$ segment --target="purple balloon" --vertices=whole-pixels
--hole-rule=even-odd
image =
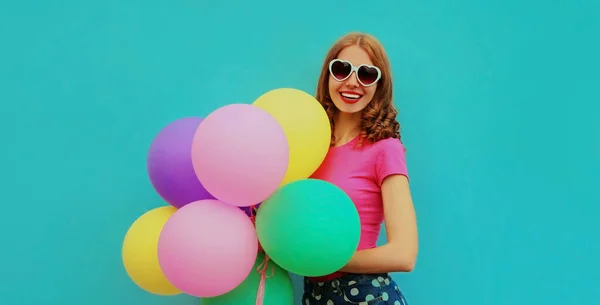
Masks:
[[[203,186],[198,179],[193,168],[191,156],[191,146],[196,130],[203,119],[198,117],[191,117],[177,120],[164,127],[154,139],[149,149],[147,161],[147,168],[150,180],[153,186],[157,192],[163,199],[176,208],[180,208],[185,205],[192,202],[205,199],[215,199]]]

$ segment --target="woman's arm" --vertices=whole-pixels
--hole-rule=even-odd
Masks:
[[[416,218],[408,181],[407,177],[403,175],[397,174],[389,176],[383,180],[381,188],[383,203],[385,224],[388,244],[371,249],[361,250],[356,252],[351,260],[341,271],[356,273],[404,272],[411,272],[415,266],[418,249],[418,238]]]

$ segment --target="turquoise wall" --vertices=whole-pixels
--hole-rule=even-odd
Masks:
[[[10,305],[198,304],[192,297],[157,297],[140,290],[128,279],[120,262],[120,244],[129,225],[143,212],[164,204],[148,182],[144,160],[151,140],[164,125],[184,116],[205,115],[219,106],[235,102],[250,102],[270,88],[293,87],[313,93],[323,56],[332,42],[349,30],[373,32],[387,47],[393,66],[397,102],[406,143],[420,230],[420,256],[414,273],[395,275],[412,304],[467,305],[496,304],[519,305],[598,304],[600,266],[598,173],[600,169],[600,111],[599,6],[598,1],[378,1],[368,5],[366,1],[270,3],[263,1],[135,1],[131,0],[77,1],[73,0],[39,1],[23,0],[0,3],[0,150],[2,209],[0,225],[0,303]]]

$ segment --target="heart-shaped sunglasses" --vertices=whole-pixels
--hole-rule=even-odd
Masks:
[[[362,85],[366,87],[374,85],[381,77],[381,70],[377,67],[364,64],[360,65],[356,67],[350,62],[345,60],[337,59],[333,59],[329,64],[329,70],[334,79],[340,82],[344,81],[350,77],[353,71],[354,73],[355,71],[358,82]]]

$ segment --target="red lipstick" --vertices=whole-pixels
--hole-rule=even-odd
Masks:
[[[363,95],[359,93],[351,91],[340,91],[340,96],[343,102],[344,101],[345,103],[352,104],[357,103],[361,99]]]

